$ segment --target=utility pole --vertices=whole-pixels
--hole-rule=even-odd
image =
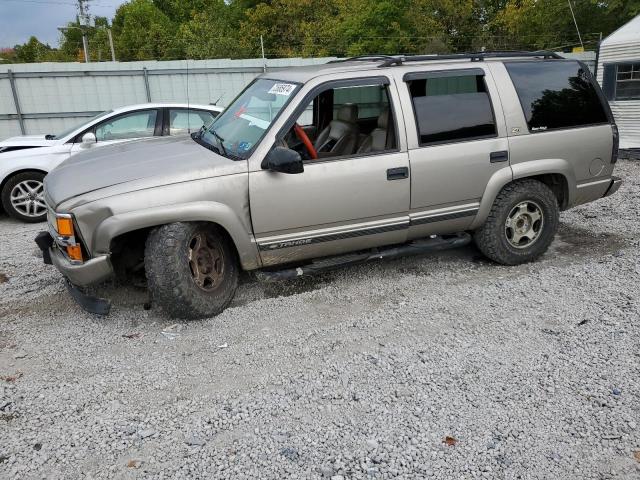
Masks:
[[[112,61],[115,62],[116,60],[114,47],[112,34],[111,29],[107,27],[107,29],[106,27],[109,42],[111,53]]]
[[[89,63],[90,61],[88,45],[87,30],[90,26],[90,16],[88,13],[88,0],[78,0],[78,23],[82,32],[82,38],[85,63]]]

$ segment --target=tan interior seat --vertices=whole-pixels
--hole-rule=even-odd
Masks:
[[[389,114],[389,109],[384,109],[378,117],[377,126],[364,140],[358,149],[357,153],[366,153],[389,150],[391,148],[391,138],[388,134]]]
[[[359,135],[359,128],[357,124],[358,114],[358,106],[354,104],[344,104],[339,109],[337,113],[337,118],[331,121],[327,127],[319,134],[315,142],[314,146],[319,156],[323,157],[332,156],[351,155],[356,151]]]

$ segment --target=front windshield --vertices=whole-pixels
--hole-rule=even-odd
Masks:
[[[48,135],[47,138],[51,140],[55,140],[62,139],[76,130],[81,128],[91,122],[112,113],[112,110],[108,110],[100,113],[88,119],[83,120],[82,123],[77,124],[70,128],[58,134],[54,135]]]
[[[234,158],[244,159],[248,158],[254,148],[260,141],[279,113],[288,103],[299,88],[299,84],[267,79],[257,79],[240,94],[210,126],[204,127],[195,139],[223,155]]]

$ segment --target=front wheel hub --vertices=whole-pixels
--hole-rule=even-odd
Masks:
[[[538,240],[541,234],[544,223],[544,215],[542,209],[536,202],[530,201],[525,201],[519,203],[512,208],[505,222],[505,235],[509,244],[514,247],[520,249],[528,247]]]
[[[206,291],[211,291],[218,287],[221,283],[224,275],[224,259],[222,250],[211,236],[204,233],[197,233],[190,238],[188,253],[188,260],[192,278],[198,287]]]

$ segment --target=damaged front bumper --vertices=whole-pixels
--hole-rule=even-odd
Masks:
[[[83,291],[83,287],[100,282],[110,277],[113,271],[108,255],[97,256],[88,260],[81,264],[73,264],[68,260],[55,244],[49,232],[43,231],[38,234],[35,240],[43,255],[44,264],[53,264],[64,276],[67,287],[71,295],[78,304],[88,312],[103,315],[108,314],[110,309],[110,301],[105,299],[95,297],[87,294]]]

